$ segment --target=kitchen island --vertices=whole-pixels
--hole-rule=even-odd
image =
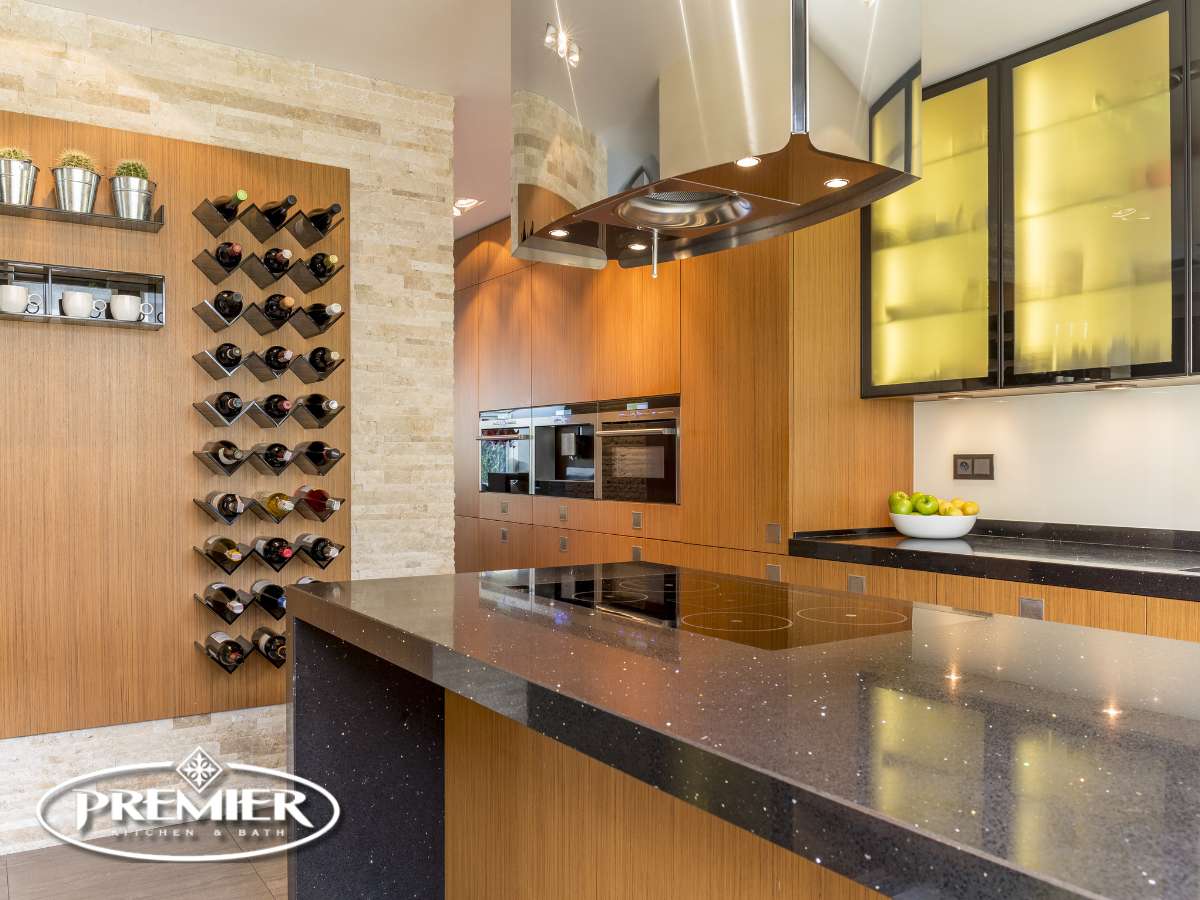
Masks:
[[[649,564],[626,564],[307,585],[292,590],[294,664],[291,737],[294,771],[334,792],[344,817],[332,836],[294,852],[290,861],[293,896],[534,897],[582,896],[843,897],[1195,897],[1200,890],[1200,647],[1183,642],[808,588]]]

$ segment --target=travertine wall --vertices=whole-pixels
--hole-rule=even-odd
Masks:
[[[349,168],[354,218],[351,357],[353,559],[356,578],[453,571],[452,464],[453,305],[452,216],[452,98],[284,59],[17,0],[0,0],[0,108],[209,143]],[[283,719],[279,710],[213,715],[210,721],[180,720],[0,741],[0,854],[47,842],[33,823],[29,798],[70,775],[174,752],[162,739],[187,724],[189,741],[225,749],[229,716],[247,715],[231,756],[239,762],[278,766],[283,754]]]
[[[513,189],[519,184],[529,184],[544,188],[567,200],[574,208],[583,207],[602,199],[608,194],[608,168],[606,147],[593,132],[586,130],[575,117],[545,97],[528,91],[515,91],[512,100],[512,116],[514,140],[511,172]]]

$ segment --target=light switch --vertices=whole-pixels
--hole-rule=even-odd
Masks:
[[[643,526],[643,513],[639,511],[632,512],[631,527],[635,530],[641,530]]]

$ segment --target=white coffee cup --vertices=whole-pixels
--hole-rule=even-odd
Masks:
[[[26,287],[19,285],[0,285],[0,311],[12,314],[37,313],[40,309],[41,303],[41,296],[31,295]]]
[[[91,293],[80,291],[64,291],[61,296],[60,307],[62,314],[69,317],[84,318],[92,317],[94,312],[103,312],[105,305],[104,301],[93,297]]]
[[[143,317],[148,319],[154,312],[154,305],[148,301],[143,302],[139,295],[113,294],[108,303],[109,312],[114,320],[133,322]]]

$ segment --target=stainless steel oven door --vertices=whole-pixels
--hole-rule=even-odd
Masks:
[[[602,415],[598,441],[600,447],[597,473],[598,493],[601,499],[650,503],[677,503],[679,478],[679,443],[678,410],[656,410],[635,420],[614,419]]]

